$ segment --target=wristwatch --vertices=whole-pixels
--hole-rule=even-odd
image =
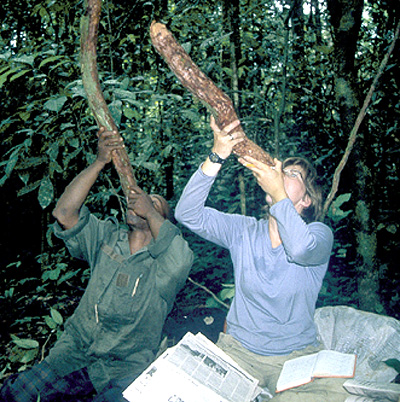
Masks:
[[[210,154],[208,156],[211,162],[221,164],[221,165],[225,163],[226,159],[221,158],[218,154],[214,152],[210,152]]]

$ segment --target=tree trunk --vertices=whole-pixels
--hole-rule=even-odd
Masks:
[[[161,166],[163,166],[164,173],[165,177],[165,185],[166,189],[165,196],[168,201],[173,198],[175,192],[174,183],[174,177],[175,155],[172,151],[168,155],[164,156],[161,162]],[[154,7],[154,18],[160,18],[167,13],[168,7],[168,0],[155,0]],[[159,135],[162,146],[164,148],[169,144],[170,139],[164,128],[164,121],[162,112],[162,104],[160,104],[160,116]],[[163,87],[165,82],[159,81],[157,85]],[[147,32],[143,30],[145,35],[147,36]]]
[[[155,22],[152,22],[150,30],[150,35],[154,47],[165,60],[185,88],[186,88],[209,108],[216,120],[217,125],[221,128],[238,119],[231,99],[216,86],[195,64],[189,56],[163,24]],[[233,150],[234,154],[238,156],[243,156],[248,155],[270,165],[274,165],[272,157],[247,137],[246,135],[244,141],[236,145]],[[242,128],[238,127],[235,131]]]
[[[356,243],[358,288],[359,306],[362,310],[384,312],[379,295],[379,267],[376,256],[376,226],[371,212],[375,209],[372,200],[376,199],[373,195],[376,187],[373,176],[373,167],[368,166],[368,153],[370,152],[366,138],[368,129],[364,126],[361,131],[351,159],[349,169],[353,175],[352,193],[356,203],[353,219],[354,239]],[[334,47],[333,58],[335,73],[335,92],[337,103],[340,113],[342,128],[344,132],[350,133],[356,119],[359,106],[359,96],[356,90],[357,86],[357,72],[354,64],[363,7],[363,0],[328,0],[328,8],[330,12],[333,31]]]
[[[293,0],[290,19],[292,28],[291,32],[292,36],[291,47],[291,55],[296,68],[290,75],[291,87],[292,87],[291,96],[294,97],[293,108],[293,115],[294,123],[291,131],[290,136],[296,139],[302,138],[302,133],[307,132],[307,119],[305,116],[304,111],[305,105],[303,100],[307,86],[307,57],[305,57],[305,28],[303,8],[303,0]]]
[[[232,72],[231,76],[230,85],[232,91],[233,105],[240,117],[240,85],[238,73],[238,64],[241,59],[241,50],[240,46],[241,42],[240,35],[240,11],[239,0],[223,0],[224,12],[224,25],[228,27],[229,37],[229,66]],[[242,215],[246,215],[247,211],[246,202],[246,196],[244,176],[241,169],[238,174],[240,197],[240,209]]]
[[[284,32],[285,32],[283,41],[284,45],[283,58],[281,62],[282,66],[282,81],[280,87],[281,87],[279,105],[277,109],[274,114],[274,151],[275,155],[280,155],[280,144],[281,128],[282,118],[284,114],[286,105],[287,81],[287,71],[289,51],[289,39],[290,29],[289,27],[290,15],[285,22],[284,27]]]
[[[316,44],[318,45],[322,45],[323,43],[322,34],[322,30],[321,15],[320,8],[318,0],[311,0],[311,20],[309,21],[311,24],[311,31],[315,33],[314,34],[316,38]]]
[[[92,112],[99,127],[104,127],[108,130],[118,130],[103,96],[98,78],[97,61],[97,55],[96,51],[98,35],[98,29],[101,10],[101,0],[85,0],[85,13],[81,20],[81,70],[83,83],[87,96],[89,105]],[[123,192],[127,196],[131,186],[136,185],[136,181],[131,163],[128,155],[125,149],[120,149],[113,153],[112,159],[120,179]]]

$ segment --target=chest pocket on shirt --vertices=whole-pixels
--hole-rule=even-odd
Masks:
[[[144,255],[133,260],[129,263],[127,259],[116,253],[110,246],[104,244],[101,246],[102,254],[102,263],[105,268],[104,275],[102,279],[105,286],[103,294],[99,301],[99,314],[111,321],[126,322],[130,322],[142,314],[145,309],[145,305],[151,296],[152,271],[151,267],[152,259]]]

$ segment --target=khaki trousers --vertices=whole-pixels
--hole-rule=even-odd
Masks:
[[[310,346],[300,351],[295,351],[288,355],[276,356],[265,356],[256,354],[249,351],[241,345],[242,344],[228,334],[220,333],[217,345],[219,347],[245,370],[254,377],[259,380],[259,385],[263,388],[267,387],[272,395],[276,395],[270,401],[279,402],[344,402],[350,394],[343,388],[343,383],[347,380],[342,378],[326,378],[316,379],[311,383],[275,394],[276,385],[282,368],[285,361],[298,357],[318,352],[323,348]]]

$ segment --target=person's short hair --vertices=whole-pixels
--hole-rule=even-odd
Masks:
[[[310,206],[304,209],[303,210],[301,215],[306,222],[311,222],[320,220],[322,216],[323,199],[323,195],[321,186],[317,182],[318,177],[317,172],[313,165],[309,161],[304,158],[300,157],[289,157],[284,160],[282,166],[283,169],[288,166],[295,165],[301,167],[304,174],[302,174],[303,181],[305,185],[306,191],[306,195],[310,196],[311,202]]]

